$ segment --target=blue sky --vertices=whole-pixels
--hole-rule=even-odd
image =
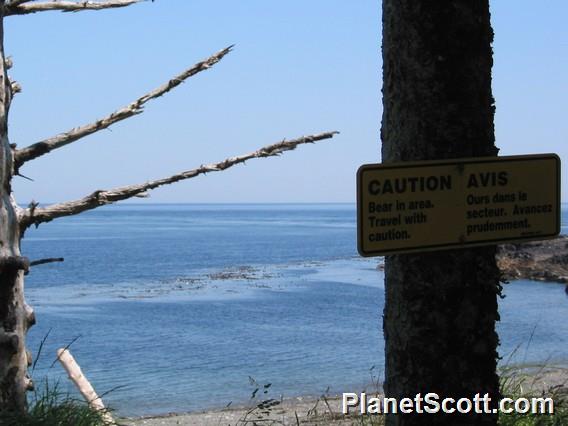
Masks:
[[[29,163],[21,172],[36,181],[17,180],[14,186],[17,201],[55,202],[81,197],[95,190],[144,181],[251,151],[278,140],[329,130],[342,131],[335,139],[303,147],[277,158],[251,161],[241,166],[153,191],[149,202],[353,202],[355,198],[355,173],[360,164],[380,161],[379,133],[381,109],[380,10],[377,0],[325,0],[273,2],[264,0],[226,1],[158,0],[115,10],[69,14],[53,12],[5,19],[5,52],[13,57],[15,65],[10,74],[24,87],[11,106],[10,141],[23,146],[99,118],[132,101],[194,63],[233,43],[236,50],[211,70],[193,78],[172,93],[148,104],[144,113]],[[568,28],[565,24],[568,3],[563,0],[540,1],[493,1],[492,17],[495,34],[494,95],[497,103],[496,136],[502,155],[555,152],[566,162],[568,158]],[[563,165],[563,201],[568,201],[567,166]]]

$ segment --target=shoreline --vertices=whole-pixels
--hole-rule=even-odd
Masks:
[[[193,426],[230,426],[262,424],[273,425],[306,425],[321,426],[325,425],[342,426],[350,426],[361,425],[363,420],[357,409],[353,410],[347,415],[342,415],[342,395],[305,396],[299,396],[277,400],[269,399],[264,401],[276,401],[273,405],[267,404],[263,408],[261,401],[254,404],[227,408],[211,409],[195,412],[188,412],[172,413],[156,416],[150,416],[119,418],[116,423],[127,426],[172,426],[176,425]],[[564,365],[552,366],[541,366],[529,364],[524,366],[502,367],[499,372],[502,382],[506,381],[509,390],[515,392],[517,386],[525,387],[524,396],[535,395],[553,394],[565,401],[568,394],[568,366]],[[366,392],[369,397],[374,396],[382,397],[383,395],[378,389],[368,390],[364,388],[356,393]],[[370,416],[376,418],[382,415]]]
[[[171,426],[175,425],[194,426],[214,426],[256,424],[252,422],[261,420],[265,424],[295,425],[299,422],[303,425],[324,425],[331,424],[339,426],[354,425],[357,418],[356,414],[343,415],[341,411],[342,395],[322,396],[318,397],[310,396],[299,396],[277,400],[267,400],[275,404],[264,409],[260,402],[255,406],[240,406],[218,409],[209,409],[205,411],[172,413],[162,415],[122,418],[118,419],[116,423],[127,426]],[[372,395],[380,395],[374,391]]]
[[[167,425],[176,425],[203,426],[211,424],[216,426],[227,425],[237,425],[247,413],[251,412],[247,418],[252,421],[251,414],[263,412],[257,408],[265,401],[278,401],[270,409],[272,419],[281,421],[285,420],[297,425],[295,412],[301,420],[301,424],[321,424],[319,423],[305,423],[309,417],[311,421],[328,421],[336,418],[338,413],[341,413],[341,392],[314,394],[296,394],[292,396],[277,395],[271,394],[270,389],[258,384],[260,390],[253,393],[248,400],[233,403],[211,406],[193,411],[182,411],[157,414],[148,414],[137,416],[133,415],[122,417],[117,416],[119,425],[132,426],[144,425],[148,426]],[[367,395],[382,395],[382,377],[373,376],[372,381],[365,384],[353,386],[342,390],[342,392],[367,393]],[[352,423],[341,423],[335,423],[336,425],[347,425]],[[352,420],[353,415],[347,416]],[[184,421],[177,424],[176,421]]]

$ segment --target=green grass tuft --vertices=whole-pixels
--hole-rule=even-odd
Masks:
[[[563,426],[568,425],[568,388],[566,384],[566,369],[558,367],[540,366],[523,368],[514,366],[504,368],[501,372],[501,394],[512,399],[540,397],[551,398],[554,402],[554,414],[536,414],[530,413],[522,414],[513,412],[508,414],[500,413],[498,422],[499,426]]]
[[[20,413],[6,412],[0,413],[0,425],[5,426],[109,426],[102,417],[102,413],[91,409],[85,402],[74,399],[67,394],[60,391],[57,385],[51,387],[46,380],[42,389],[34,391],[30,399],[29,410],[24,416]]]

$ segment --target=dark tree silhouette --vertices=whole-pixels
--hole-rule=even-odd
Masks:
[[[381,133],[383,162],[392,162],[472,157],[495,156],[498,151],[494,144],[494,102],[491,90],[492,47],[493,33],[491,26],[488,0],[383,0],[383,112]],[[498,337],[494,326],[498,319],[497,302],[500,286],[494,246],[480,248],[435,252],[424,254],[395,255],[386,257],[386,303],[384,313],[384,330],[386,342],[385,392],[388,397],[413,397],[418,393],[436,392],[442,397],[473,398],[475,394],[489,394],[495,404],[499,396],[499,384],[496,372]],[[496,424],[496,415],[433,415],[408,414],[388,416],[387,425],[459,425]]]

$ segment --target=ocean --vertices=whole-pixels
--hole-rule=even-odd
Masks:
[[[27,231],[21,252],[31,259],[62,256],[66,261],[33,267],[26,279],[26,298],[36,311],[37,323],[28,333],[28,347],[36,357],[42,339],[46,339],[32,375],[39,388],[44,380],[60,383],[60,389],[74,391],[61,366],[54,362],[56,349],[71,344],[70,350],[99,394],[107,393],[103,400],[124,417],[202,410],[247,403],[251,394],[251,377],[261,384],[271,384],[270,395],[287,397],[358,391],[380,377],[384,363],[382,325],[384,274],[377,267],[382,258],[359,258],[356,249],[356,217],[354,204],[241,204],[223,205],[123,204],[103,208],[74,217],[60,219]],[[504,362],[568,363],[568,298],[563,285],[519,280],[505,286],[505,298],[500,301],[500,353]],[[562,233],[568,233],[568,206],[562,205]]]

